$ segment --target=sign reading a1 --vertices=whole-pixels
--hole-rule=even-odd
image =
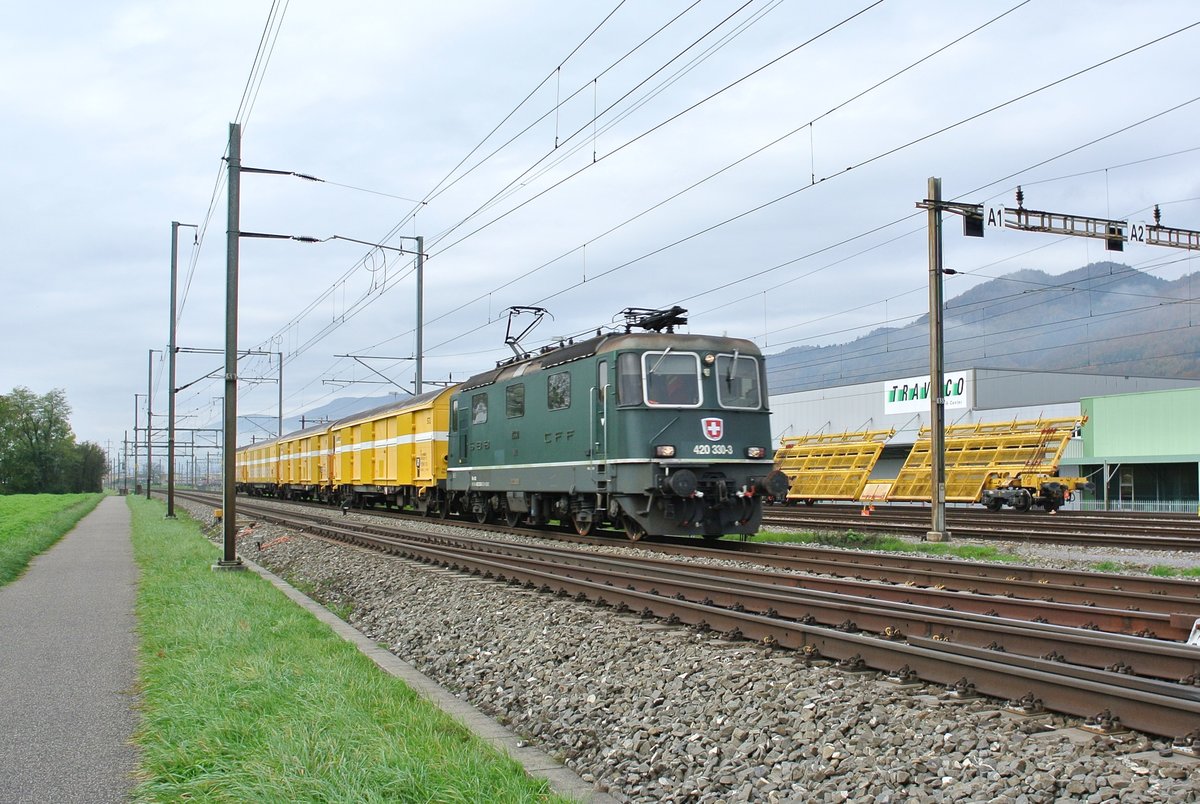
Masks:
[[[1004,228],[1005,222],[1005,208],[1003,204],[995,205],[989,204],[984,206],[984,227]]]

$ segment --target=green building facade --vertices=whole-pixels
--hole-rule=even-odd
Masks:
[[[1082,469],[1096,481],[1095,497],[1107,508],[1134,510],[1172,510],[1195,513],[1200,502],[1200,387],[1081,398],[1081,410],[1088,418],[1083,428]]]

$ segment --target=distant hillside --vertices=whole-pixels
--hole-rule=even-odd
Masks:
[[[1055,277],[1038,270],[1023,270],[986,282],[948,300],[945,305],[945,368],[949,371],[984,367],[1200,379],[1200,311],[1193,294],[1200,291],[1200,273],[1167,282],[1116,262],[1099,262]],[[820,347],[801,346],[767,357],[770,391],[777,393],[928,374],[929,328],[927,315],[906,326],[881,328],[848,343]],[[337,419],[384,404],[396,396],[344,397],[303,413],[304,425]],[[275,434],[275,417],[253,416],[254,424],[243,420],[239,444]],[[301,416],[285,418],[284,432],[301,430]]]
[[[1200,278],[1195,274],[1168,282],[1119,263],[1100,262],[1055,277],[1038,270],[1023,270],[986,282],[946,301],[944,314],[945,370],[987,367],[1200,379],[1200,314],[1193,293],[1200,290]],[[847,343],[820,347],[800,346],[766,358],[772,394],[924,374],[929,372],[929,317],[924,316],[904,327],[882,328]]]

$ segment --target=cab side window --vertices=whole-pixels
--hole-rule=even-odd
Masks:
[[[486,392],[473,395],[471,404],[472,414],[471,423],[475,425],[487,423],[488,413],[488,400]]]
[[[618,405],[636,405],[642,403],[641,369],[638,355],[634,353],[623,353],[618,358]]]
[[[570,405],[570,375],[567,371],[548,375],[547,382],[547,409],[552,410],[567,409]]]
[[[525,385],[522,383],[509,386],[506,390],[506,418],[518,418],[524,416],[525,406]]]

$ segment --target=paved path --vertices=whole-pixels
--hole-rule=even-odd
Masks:
[[[132,690],[136,681],[137,642],[134,609],[137,575],[130,539],[130,514],[122,497],[108,497],[53,548],[35,560],[25,575],[0,589],[0,802],[118,802],[127,800],[137,756],[129,740],[137,721]]]

